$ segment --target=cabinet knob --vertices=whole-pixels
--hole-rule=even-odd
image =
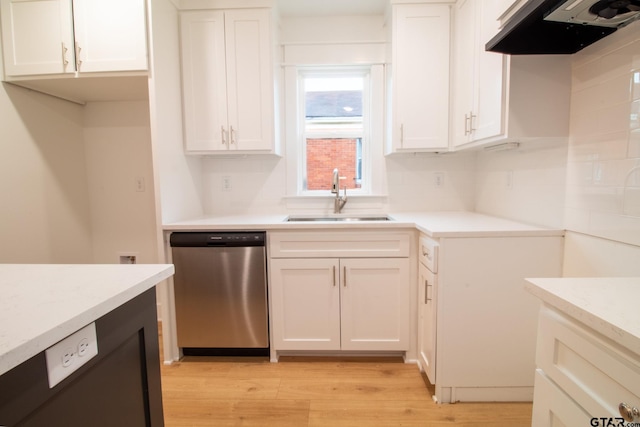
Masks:
[[[624,418],[624,420],[628,422],[632,422],[637,419],[640,419],[640,411],[637,407],[632,407],[626,403],[622,402],[618,407],[620,415]]]
[[[427,259],[431,260],[431,255],[430,251],[429,251],[424,247],[426,246],[422,246],[422,255],[426,257]]]

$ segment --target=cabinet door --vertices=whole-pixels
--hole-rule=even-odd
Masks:
[[[420,4],[394,6],[393,13],[392,59],[393,63],[392,114],[392,146],[395,151],[434,151],[448,149],[449,105],[449,45],[450,9],[448,5]]]
[[[227,150],[226,129],[227,124],[226,107],[227,101],[224,32],[224,13],[220,11],[190,11],[181,13],[181,41],[183,96],[183,108],[185,128],[185,147],[187,151],[206,151]]]
[[[367,259],[340,259],[341,293],[341,310],[342,350],[407,350],[409,345],[409,258]]]
[[[436,309],[437,299],[437,289],[436,276],[426,267],[421,262],[419,265],[419,298],[418,302],[419,306],[418,344],[419,356],[419,363],[432,384],[436,384],[436,329],[437,313]]]
[[[271,290],[270,299],[271,307],[272,345],[275,350],[340,350],[340,304],[339,263],[337,259],[271,259],[270,266]]]
[[[497,136],[503,133],[503,120],[505,104],[504,96],[505,86],[505,73],[506,59],[504,54],[485,51],[485,44],[497,32],[499,23],[497,19],[501,11],[502,7],[500,0],[483,0],[478,3],[476,41],[476,60],[474,76],[474,91],[476,95],[473,109],[475,114],[471,121],[472,139],[475,141]],[[477,0],[468,0],[468,2],[474,2]]]
[[[73,0],[73,8],[77,63],[78,72],[100,72],[146,70],[147,65],[145,0]]]
[[[454,82],[453,91],[452,128],[454,146],[465,144],[471,140],[471,123],[474,107],[474,64],[475,54],[474,50],[476,37],[475,30],[475,22],[478,0],[461,0],[456,3],[455,10],[455,33],[453,43],[453,76]]]
[[[72,12],[71,0],[2,0],[1,7],[2,30],[5,74],[11,76],[66,73],[75,71],[74,60]]]
[[[225,12],[225,41],[226,49],[228,121],[229,141],[229,150],[271,150],[273,139],[273,75],[271,64],[270,12],[265,8],[255,10],[233,10]]]
[[[505,107],[504,94],[504,80],[506,60],[504,55],[485,51],[485,44],[498,29],[498,19],[502,6],[500,0],[459,0],[456,5],[454,48],[454,101],[452,125],[455,146],[481,140],[500,135],[503,131],[503,112]]]

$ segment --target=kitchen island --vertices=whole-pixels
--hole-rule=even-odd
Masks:
[[[544,303],[540,312],[537,344],[533,420],[533,427],[545,427],[559,422],[563,425],[622,425],[623,420],[629,423],[640,423],[640,312],[637,308],[637,302],[640,297],[640,278],[544,278],[528,279],[525,288]]]
[[[82,425],[125,425],[142,420],[154,425],[163,425],[159,364],[155,285],[173,275],[173,265],[21,265],[0,265],[0,404],[0,425]],[[68,344],[66,338],[89,325],[95,328],[96,356],[85,355],[84,341]],[[67,358],[47,360],[47,351],[62,340]],[[48,374],[57,362],[63,365],[64,377],[57,383],[52,382]]]

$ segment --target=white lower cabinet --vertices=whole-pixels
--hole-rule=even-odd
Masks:
[[[597,425],[595,426],[623,425],[619,405],[626,405],[631,411],[635,408],[640,414],[640,359],[633,353],[573,319],[545,305],[540,312],[536,359],[537,366],[533,409],[532,426],[537,427]],[[640,422],[640,416],[625,421],[632,423]]]
[[[318,239],[316,248],[301,239],[284,242],[289,258],[276,258],[271,254],[270,265],[270,293],[272,340],[272,351],[302,350],[329,351],[406,351],[409,347],[410,315],[410,261],[408,255],[408,235],[406,255],[401,257],[331,257],[319,258],[306,256],[335,245],[338,253],[345,255],[350,252],[362,254],[364,245],[349,238],[356,239],[357,234],[350,235],[346,238],[324,234],[317,234]],[[283,245],[283,239],[272,235],[272,246]],[[291,249],[291,243],[300,245],[300,250]],[[329,253],[337,253],[329,248]]]
[[[514,236],[488,237],[442,237],[434,240],[438,247],[434,262],[434,294],[427,285],[427,297],[435,295],[434,301],[419,301],[422,320],[419,361],[435,388],[435,397],[440,403],[491,401],[531,401],[533,397],[535,364],[537,317],[540,302],[524,290],[524,279],[528,277],[558,277],[561,273],[561,265],[563,241],[562,236]],[[421,258],[425,245],[421,238],[419,248]],[[433,347],[435,355],[424,357]],[[419,298],[425,298],[424,289]],[[424,281],[417,286],[426,287]],[[423,271],[424,279],[430,276]]]
[[[432,384],[436,384],[436,349],[437,342],[436,338],[437,318],[437,275],[429,267],[435,269],[435,260],[437,249],[437,245],[436,241],[423,236],[420,239],[419,251],[418,256],[420,261],[418,265],[418,362],[422,371],[424,371],[427,377]],[[429,263],[429,258],[433,261]]]

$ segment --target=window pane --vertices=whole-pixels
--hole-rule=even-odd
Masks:
[[[364,78],[362,74],[355,76],[353,74],[340,77],[335,75],[304,77],[305,121],[305,141],[304,190],[311,191],[319,190],[326,191],[331,189],[333,169],[338,168],[340,176],[347,178],[340,181],[340,188],[357,189],[362,188],[362,170],[363,96]]]
[[[361,138],[307,138],[306,143],[307,175],[306,190],[330,190],[332,185],[333,169],[338,168],[340,176],[346,177],[345,181],[340,179],[340,188],[356,189],[361,187]]]

